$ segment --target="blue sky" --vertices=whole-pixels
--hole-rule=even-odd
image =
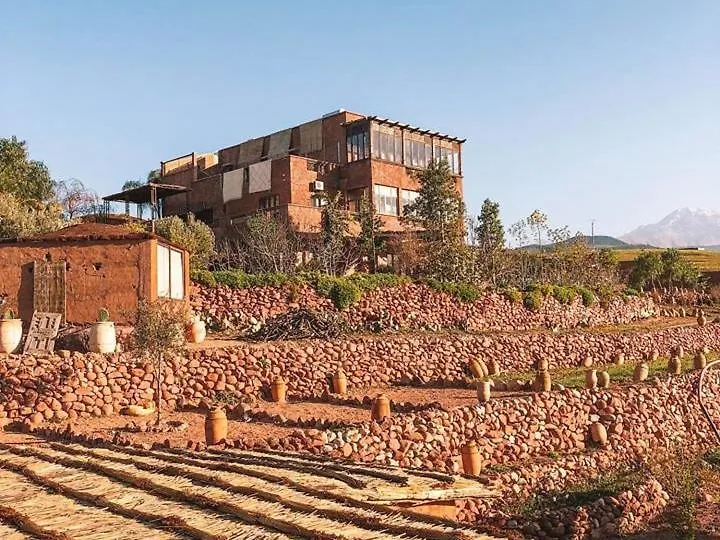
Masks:
[[[15,135],[28,141],[33,157],[46,161],[55,179],[76,177],[103,195],[118,189],[125,180],[141,178],[161,160],[192,151],[211,151],[308,120],[339,108],[378,115],[467,138],[464,154],[465,193],[469,211],[475,214],[486,196],[500,202],[503,221],[508,225],[538,208],[548,213],[551,225],[586,231],[594,218],[597,233],[619,235],[683,206],[720,209],[720,2],[716,0],[513,0],[479,1],[245,2],[145,0],[107,2],[30,0],[0,4],[0,137]]]

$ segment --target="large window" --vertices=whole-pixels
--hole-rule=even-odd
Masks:
[[[366,125],[361,125],[359,126],[349,126],[347,133],[347,163],[368,158],[370,157],[370,135]]]
[[[419,195],[417,191],[401,189],[401,193],[402,211],[402,215],[407,215],[405,210],[407,206],[416,200]]]
[[[276,194],[268,196],[259,198],[259,209],[263,210],[275,208],[279,206],[279,195]]]
[[[385,186],[376,184],[373,189],[374,197],[374,203],[376,212],[381,214],[398,216],[398,189],[393,187]]]
[[[158,297],[180,300],[184,299],[184,267],[183,263],[182,252],[163,245],[157,244],[157,273]]]
[[[405,165],[418,168],[424,168],[428,166],[432,159],[432,147],[431,142],[421,135],[410,133],[406,133],[404,140],[405,149],[404,160]]]
[[[382,125],[373,125],[372,132],[372,156],[375,158],[398,163],[402,163],[402,135],[400,130],[390,127]]]
[[[447,159],[451,171],[455,174],[460,174],[460,169],[459,146],[457,143],[452,143],[448,141],[439,140],[435,140],[433,148],[433,158],[436,160]]]

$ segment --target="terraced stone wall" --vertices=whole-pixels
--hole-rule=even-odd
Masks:
[[[538,311],[527,310],[521,303],[512,303],[500,294],[486,294],[474,302],[465,303],[450,295],[421,284],[410,284],[401,286],[375,289],[364,293],[357,304],[344,311],[343,315],[355,330],[402,328],[408,330],[425,330],[460,329],[472,331],[496,330],[501,331],[541,328],[568,328],[626,323],[649,316],[655,312],[655,304],[650,297],[631,297],[625,300],[618,298],[603,306],[598,302],[586,308],[578,298],[570,305],[562,305],[551,297],[546,298]],[[249,327],[251,319],[262,321],[295,308],[302,307],[311,309],[336,311],[331,301],[321,296],[312,287],[258,287],[243,289],[232,289],[226,286],[212,288],[195,285],[192,297],[192,305],[212,327],[242,329]]]

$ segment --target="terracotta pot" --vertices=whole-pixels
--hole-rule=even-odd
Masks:
[[[390,405],[390,401],[388,397],[384,394],[380,394],[373,403],[371,414],[371,419],[379,422],[386,418],[389,418],[391,414]]]
[[[218,407],[208,411],[205,420],[205,431],[206,443],[208,446],[220,443],[222,440],[227,439],[228,429],[228,422],[225,412],[222,408]]]
[[[97,322],[92,325],[90,331],[89,346],[90,351],[100,353],[107,354],[115,352],[116,346],[116,332],[114,322],[106,321],[102,322]]]
[[[536,391],[541,392],[547,392],[551,390],[552,383],[550,374],[548,370],[541,370],[537,372],[534,385]]]
[[[607,431],[605,427],[602,423],[596,422],[591,425],[591,437],[594,442],[602,446],[607,445]]]
[[[693,366],[695,370],[699,370],[705,368],[705,367],[707,363],[705,355],[702,351],[698,351],[695,356],[693,362]]]
[[[618,365],[624,365],[625,361],[625,357],[623,353],[617,353],[615,357],[615,364]]]
[[[706,325],[707,323],[707,319],[705,315],[703,314],[702,314],[697,317],[697,319],[698,325],[702,327]]]
[[[680,357],[674,356],[669,359],[667,368],[667,372],[672,375],[679,375],[682,370],[682,362]]]
[[[333,389],[334,393],[341,395],[346,394],[347,390],[347,378],[345,373],[343,370],[339,370],[333,377]]]
[[[479,452],[476,443],[471,441],[462,446],[461,451],[463,470],[465,474],[476,476],[480,474],[481,470],[481,464]]]
[[[676,356],[681,359],[684,357],[684,349],[682,345],[678,345],[675,349]]]
[[[600,371],[597,375],[597,381],[598,387],[603,388],[609,388],[610,384],[610,376],[608,372],[606,371]]]
[[[542,359],[537,361],[537,370],[540,371],[547,371],[549,368],[549,363],[547,359]]]
[[[470,371],[475,378],[482,378],[488,376],[488,369],[485,363],[481,360],[475,359],[471,359],[469,362]]]
[[[598,379],[596,370],[590,369],[585,371],[586,389],[593,389],[597,387]]]
[[[478,381],[476,386],[477,392],[477,396],[480,403],[484,403],[490,400],[491,394],[491,381]]]
[[[637,383],[645,381],[648,377],[649,373],[649,367],[647,363],[643,362],[638,364],[637,364],[634,370],[633,375],[633,382]]]
[[[206,336],[206,326],[204,321],[197,319],[190,323],[185,326],[185,336],[188,343],[193,343],[197,344],[201,343],[205,340]]]
[[[272,396],[273,401],[279,403],[285,403],[286,401],[287,384],[282,377],[278,376],[273,382],[271,386],[271,390]]]
[[[22,339],[22,319],[0,319],[0,352],[9,354],[16,350]]]
[[[499,363],[496,359],[492,359],[488,364],[488,375],[492,376],[497,375],[500,373],[500,367]]]
[[[652,362],[654,362],[658,360],[659,358],[659,351],[656,349],[655,349],[650,353],[649,360]]]

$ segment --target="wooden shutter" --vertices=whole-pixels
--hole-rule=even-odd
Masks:
[[[60,313],[50,313],[34,312],[23,350],[23,354],[34,354],[42,352],[51,352],[54,350],[55,342],[60,325],[61,317]]]
[[[33,270],[34,280],[34,295],[33,299],[34,311],[44,313],[55,313],[59,314],[62,322],[66,321],[66,265],[65,261],[55,262],[35,261]]]

